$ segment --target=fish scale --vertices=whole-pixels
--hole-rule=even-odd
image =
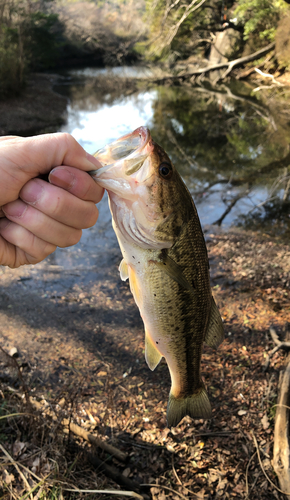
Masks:
[[[211,293],[207,252],[202,230],[195,205],[187,188],[164,150],[152,140],[149,129],[140,127],[133,132],[106,146],[96,156],[103,166],[90,174],[100,185],[107,189],[114,228],[123,257],[119,268],[122,280],[129,279],[130,287],[145,326],[145,358],[150,369],[154,370],[164,355],[168,366],[172,382],[167,409],[167,426],[176,426],[186,414],[194,418],[211,418],[211,406],[200,372],[203,342],[215,348],[222,342],[224,335],[222,320]]]

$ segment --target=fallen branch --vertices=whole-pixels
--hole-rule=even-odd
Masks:
[[[63,490],[71,492],[80,493],[91,493],[102,494],[111,495],[111,494],[119,496],[126,496],[135,498],[143,500],[144,497],[134,492],[129,491],[115,490],[87,490],[73,489],[63,488]]]
[[[73,423],[68,419],[65,418],[61,420],[61,424],[66,428],[67,428],[73,433],[84,439],[99,448],[100,448],[116,458],[124,463],[127,459],[128,455],[117,448],[103,441],[99,438],[91,434],[78,425]],[[47,410],[43,404],[30,398],[30,403],[37,409],[43,411]],[[58,420],[57,416],[50,411],[50,417],[51,415],[54,421]]]
[[[290,355],[288,354],[286,361],[286,367],[284,371],[280,376],[279,387],[279,394],[275,419],[273,457],[273,467],[278,477],[280,486],[283,491],[285,496],[290,500],[290,458],[289,435],[289,416],[290,372]],[[284,344],[279,341],[278,347]],[[284,342],[290,346],[290,342]]]
[[[91,452],[85,451],[85,455],[88,461],[95,467],[102,471],[108,477],[114,480],[116,483],[129,489],[136,493],[134,498],[146,498],[146,495],[142,496],[139,495],[140,489],[140,484],[123,475],[117,468],[109,465],[103,461]],[[126,461],[127,457],[127,454],[109,444],[104,442],[95,436],[92,435],[76,424],[72,423],[69,419],[65,418],[60,421],[61,425],[65,427],[64,431],[70,431],[75,434],[98,447],[122,461]],[[55,413],[49,407],[44,405],[44,404],[30,398],[30,402],[33,407],[49,415],[54,421],[58,421],[59,419]]]
[[[266,73],[262,72],[260,69],[256,68],[254,68],[255,71],[263,77],[265,78],[269,78],[271,79],[273,84],[269,86],[260,86],[254,89],[253,92],[256,92],[262,89],[269,89],[276,86],[283,86],[285,85],[281,83],[276,80],[273,75]]]
[[[194,76],[203,75],[212,71],[215,71],[223,68],[227,68],[223,75],[222,75],[214,82],[216,83],[221,80],[225,79],[234,68],[243,65],[248,62],[254,61],[274,49],[275,45],[275,41],[267,46],[260,50],[247,56],[242,57],[231,61],[227,61],[223,62],[210,66],[205,67],[191,72],[178,75],[174,75],[166,76],[160,79],[153,80],[153,83],[163,83],[168,80],[176,81],[181,80],[183,81]]]
[[[122,474],[115,466],[111,466],[104,462],[95,455],[87,451],[86,450],[85,456],[88,461],[92,465],[96,468],[104,473],[108,477],[115,481],[114,482],[131,490],[139,494],[143,486]],[[147,497],[147,495],[143,494],[142,498]]]

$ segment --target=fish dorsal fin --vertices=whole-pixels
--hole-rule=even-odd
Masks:
[[[153,371],[159,363],[162,357],[162,355],[160,354],[151,338],[146,329],[145,330],[145,357],[148,367]]]
[[[192,293],[195,293],[194,285],[193,287],[186,278],[183,273],[182,267],[175,263],[173,259],[171,259],[168,255],[164,255],[161,261],[155,261],[155,263],[159,268],[160,270],[164,272],[169,276],[175,281],[188,290]]]
[[[224,339],[224,329],[220,313],[213,298],[212,299],[212,304],[210,314],[209,322],[207,330],[204,341],[207,345],[216,349],[220,345]]]
[[[123,281],[125,281],[127,280],[129,276],[127,263],[126,263],[124,259],[121,260],[119,267],[120,276]]]

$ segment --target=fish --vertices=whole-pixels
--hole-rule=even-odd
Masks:
[[[148,127],[142,126],[98,150],[94,156],[100,161],[102,167],[90,173],[94,180],[107,190],[113,225],[123,257],[119,267],[121,280],[129,280],[130,288],[143,320],[145,331],[145,359],[150,369],[154,371],[163,356],[166,360],[171,378],[171,386],[167,408],[167,427],[175,426],[187,415],[193,418],[210,419],[212,414],[211,405],[201,374],[201,362],[203,343],[216,349],[224,339],[224,329],[220,314],[211,292],[207,250],[198,214],[190,193],[177,170],[164,150],[152,138]]]

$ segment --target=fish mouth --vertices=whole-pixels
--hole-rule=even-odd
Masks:
[[[152,141],[150,132],[148,128],[144,126],[140,126],[132,132],[125,135],[100,149],[94,155],[100,162],[103,166],[99,169],[88,172],[96,181],[99,181],[103,174],[109,171],[115,163],[121,161],[123,166],[125,175],[129,176],[138,171],[147,157],[151,149],[150,145]]]

